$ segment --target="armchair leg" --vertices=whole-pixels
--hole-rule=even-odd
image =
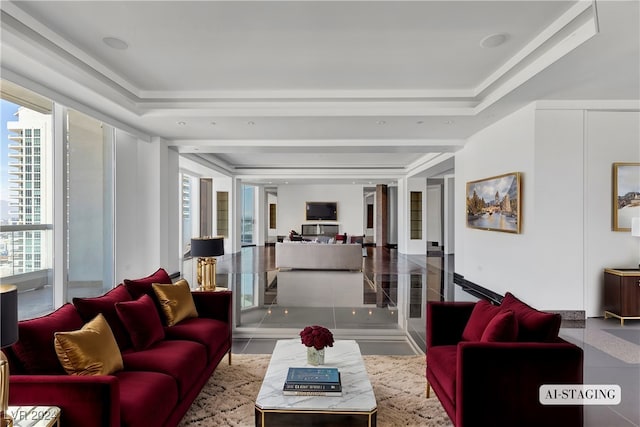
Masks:
[[[426,385],[426,398],[430,398],[430,389],[431,389],[430,385],[427,380]]]
[[[228,364],[231,365],[232,363],[232,354],[231,350],[229,350],[228,355]]]

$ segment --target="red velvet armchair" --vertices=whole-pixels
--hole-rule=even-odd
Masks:
[[[583,384],[583,353],[581,348],[557,337],[560,319],[559,315],[538,312],[507,293],[505,300],[510,307],[493,306],[483,301],[474,314],[475,303],[431,302],[427,303],[426,338],[426,359],[427,399],[433,390],[456,427],[509,427],[546,426],[578,427],[583,425],[583,406],[542,405],[539,401],[539,386],[547,384]],[[498,314],[513,319],[510,327],[501,331],[504,335],[487,337],[489,311],[496,319]],[[537,338],[535,328],[545,329]],[[482,335],[473,337],[474,328]]]

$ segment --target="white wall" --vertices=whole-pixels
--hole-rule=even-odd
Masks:
[[[426,194],[427,200],[426,206],[427,210],[426,219],[426,235],[427,242],[438,242],[439,245],[443,245],[442,214],[442,185],[428,185]]]
[[[602,315],[603,267],[637,267],[640,260],[640,239],[632,236],[627,232],[612,231],[612,164],[616,162],[640,162],[640,113],[634,112],[589,111],[585,115],[585,190],[585,262],[584,282],[586,287],[586,310],[589,315],[598,316]]]
[[[640,161],[640,114],[636,112],[596,111],[546,103],[542,106],[530,105],[471,137],[464,149],[456,154],[456,271],[467,279],[500,293],[510,291],[535,307],[548,310],[585,310],[588,317],[601,316],[602,268],[612,266],[634,266],[640,256],[639,246],[629,234],[611,231],[612,163],[623,161]],[[523,181],[522,192],[522,234],[501,233],[466,228],[465,211],[466,182],[508,172],[521,172]]]
[[[151,143],[143,141],[122,131],[116,131],[116,142],[115,187],[116,191],[115,222],[116,233],[115,266],[115,281],[120,282],[126,278],[136,278],[146,276],[163,266],[169,273],[180,271],[179,258],[176,249],[179,244],[178,226],[179,198],[178,163],[177,153],[169,150],[164,140],[156,139]]]
[[[137,179],[137,151],[138,139],[124,132],[116,130],[115,169],[115,227],[116,231],[115,246],[115,278],[118,283],[127,278],[134,278],[146,273],[144,267],[139,261],[139,255],[143,247],[142,242],[146,236],[143,230],[138,229],[138,220],[139,214],[137,210],[138,186],[136,185]]]
[[[535,283],[541,284],[536,299],[544,299],[544,306],[549,309],[568,310],[584,310],[584,278],[583,274],[584,234],[584,191],[582,110],[567,110],[565,111],[535,111],[535,134],[534,175],[526,179],[532,180],[534,193],[525,193],[523,202],[533,205],[533,216],[524,218],[534,256],[531,274],[528,280],[532,290],[536,288]]]
[[[444,236],[444,242],[443,242],[445,254],[455,254],[455,219],[453,219],[455,208],[455,179],[453,175],[449,175],[444,178],[444,202],[443,200],[444,208],[443,218]]]
[[[546,268],[536,261],[535,239],[536,231],[533,218],[534,198],[534,110],[531,106],[518,111],[471,137],[463,149],[456,153],[455,164],[455,195],[455,221],[456,225],[455,244],[456,249],[455,270],[469,280],[499,293],[510,291],[538,308],[545,309],[555,300],[548,295],[555,295],[558,286],[551,280],[537,281],[534,277],[537,270]],[[499,175],[511,172],[522,172],[522,234],[515,234],[466,228],[466,182]]]
[[[104,205],[105,199],[101,196],[106,192],[110,192],[110,188],[105,187],[103,171],[110,166],[104,160],[103,138],[101,123],[89,118],[74,111],[69,111],[69,170],[68,174],[69,186],[69,262],[68,281],[102,281],[104,276],[103,251],[105,238],[109,238],[109,232],[105,236],[104,217],[111,205]]]
[[[364,235],[363,211],[364,207],[362,186],[354,185],[282,185],[278,187],[278,208],[277,235],[288,235],[289,231],[293,229],[300,233],[302,223],[316,223],[320,221],[305,221],[305,202],[309,201],[326,202],[337,202],[338,221],[326,221],[326,223],[338,223],[340,232],[350,235]]]

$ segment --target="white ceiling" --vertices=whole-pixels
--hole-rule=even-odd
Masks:
[[[640,100],[640,10],[638,1],[473,1],[192,1],[2,1],[2,77],[31,86],[72,106],[77,106],[125,129],[163,138],[185,155],[214,164],[218,170],[258,182],[310,178],[387,181],[408,174],[428,175],[429,167],[451,156],[470,135],[535,99]],[[481,40],[493,34],[507,34],[506,43],[493,48],[481,47]],[[126,50],[112,49],[102,41],[111,36],[127,42]]]

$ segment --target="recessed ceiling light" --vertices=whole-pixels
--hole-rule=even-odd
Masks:
[[[417,124],[421,124],[419,125],[424,124],[424,121],[422,120],[420,120],[415,123]]]
[[[452,120],[447,120],[443,121],[443,124],[450,125],[454,123]]]
[[[507,33],[496,33],[486,37],[480,41],[480,46],[484,48],[494,48],[499,46],[503,44],[508,40],[509,36]]]
[[[121,50],[125,50],[130,46],[126,42],[118,38],[114,37],[103,37],[103,42],[110,47],[114,49]]]
[[[385,125],[386,123],[386,121],[382,120],[378,120],[376,123],[379,125]]]
[[[255,125],[255,122],[253,121],[248,121],[247,124],[251,126]]]
[[[210,125],[214,126],[218,124],[216,123],[218,122],[212,121],[211,120]]]
[[[176,123],[181,126],[185,126],[187,123],[184,121],[180,121]]]

